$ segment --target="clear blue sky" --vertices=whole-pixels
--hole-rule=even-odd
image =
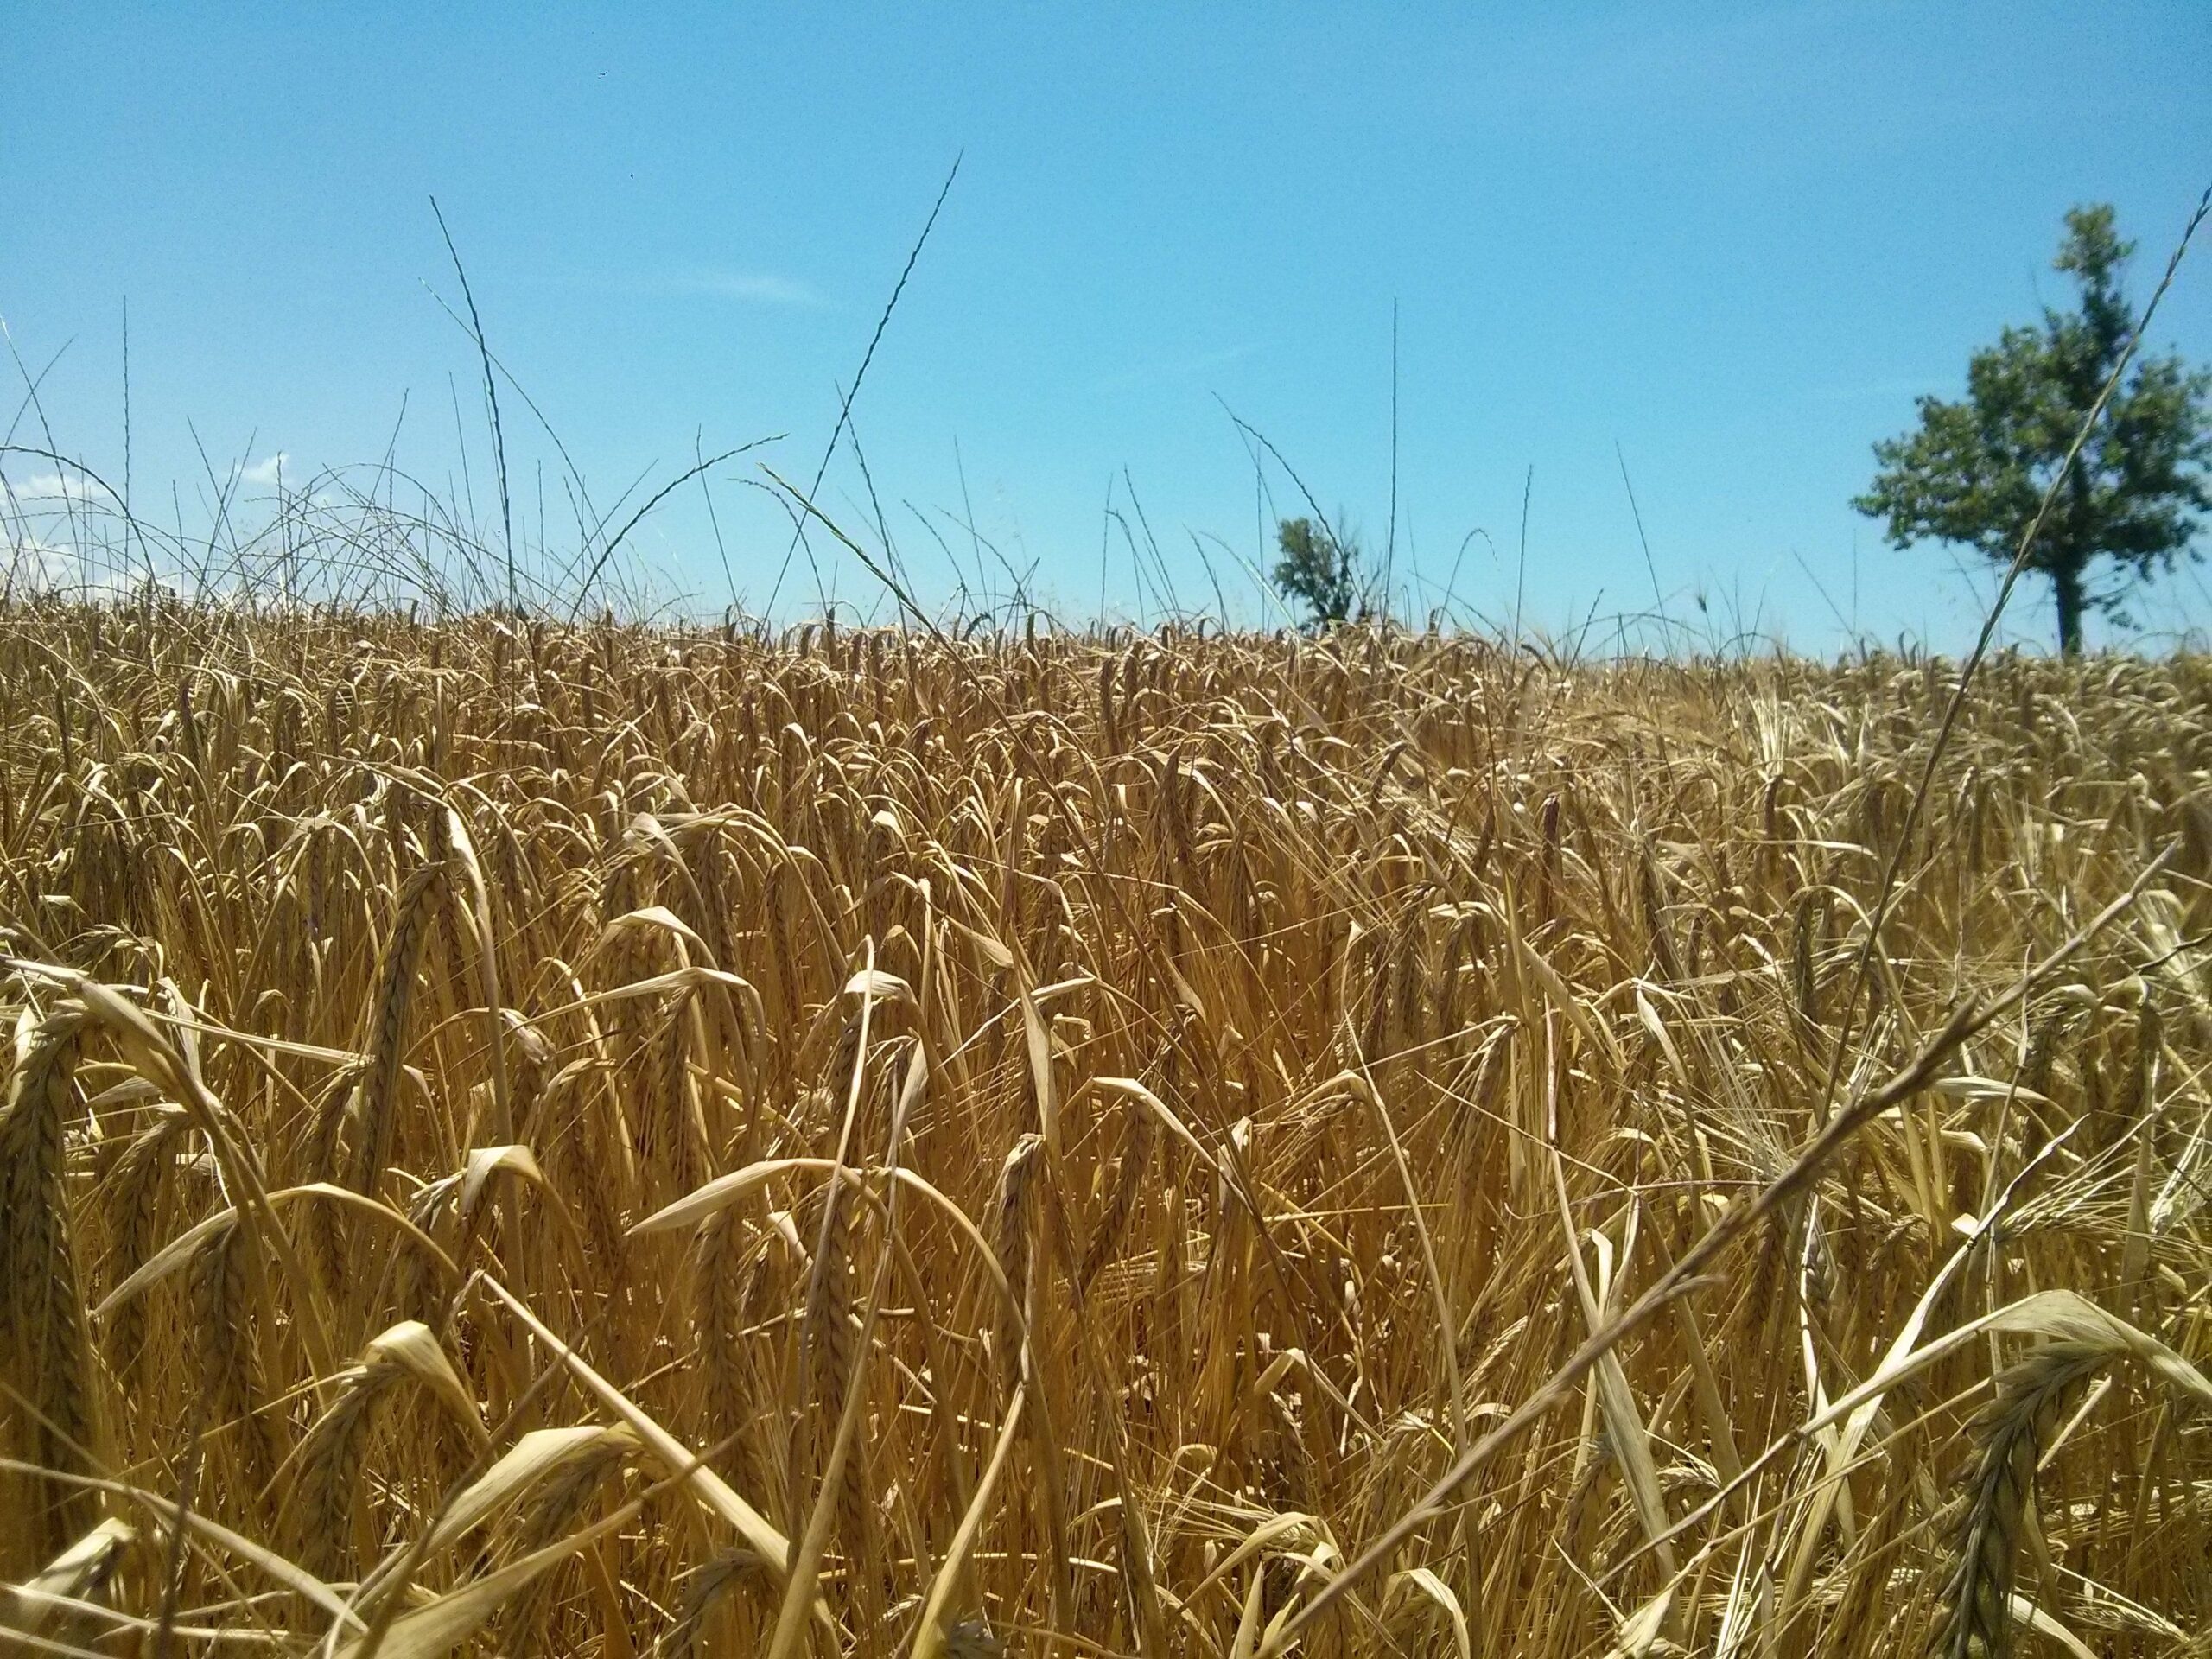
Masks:
[[[488,499],[474,352],[428,290],[458,298],[427,199],[435,194],[460,243],[493,345],[547,413],[603,499],[650,467],[777,432],[777,470],[810,479],[885,298],[956,154],[963,169],[855,406],[860,437],[901,553],[933,598],[956,578],[911,506],[934,520],[976,582],[961,474],[976,529],[1071,615],[1144,606],[1118,531],[1101,572],[1108,484],[1127,469],[1185,604],[1214,604],[1191,531],[1262,559],[1253,467],[1223,404],[1267,434],[1321,499],[1382,540],[1389,514],[1392,305],[1399,314],[1398,576],[1433,603],[1455,562],[1463,606],[1510,618],[1524,478],[1533,467],[1526,609],[1543,625],[1652,602],[1615,446],[1626,459],[1669,613],[1833,648],[1844,630],[1798,562],[1863,628],[1955,645],[1972,626],[1974,592],[1942,553],[1895,554],[1846,505],[1919,391],[1955,391],[1969,350],[2066,291],[2047,264],[2069,203],[2114,200],[2145,292],[2212,168],[2212,4],[1303,6],[499,8],[86,8],[12,3],[0,34],[0,316],[34,369],[66,346],[42,392],[60,447],[121,470],[121,308],[129,301],[137,492],[204,491],[188,420],[222,466],[285,454],[287,475],[381,455],[405,393],[401,461],[460,489],[451,382],[459,391],[480,512]],[[791,533],[775,502],[738,481],[752,458],[715,474],[715,499],[742,598],[764,601]],[[709,611],[730,596],[695,491],[640,532],[639,547]],[[2154,343],[2212,360],[2212,244],[2197,248],[2154,329]],[[2164,585],[2146,617],[2158,628],[2212,626],[2212,573]],[[506,414],[526,518],[546,446],[511,398]],[[823,504],[855,524],[868,518],[858,470],[841,454]],[[1233,614],[1268,620],[1247,573],[1214,550]],[[849,559],[825,569],[839,597],[874,604],[873,582]],[[2029,638],[2050,628],[2039,593],[2016,619]],[[814,601],[804,559],[780,603]]]

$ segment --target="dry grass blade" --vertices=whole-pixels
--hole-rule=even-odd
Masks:
[[[145,1509],[168,1533],[183,1532],[194,1540],[250,1565],[309,1602],[345,1628],[359,1629],[362,1623],[347,1602],[334,1588],[281,1554],[195,1511],[186,1510],[157,1493],[105,1478],[77,1478],[72,1483]],[[13,1459],[0,1459],[0,1469],[16,1474],[40,1472],[35,1466]]]
[[[582,1425],[528,1431],[446,1508],[428,1542],[433,1551],[460,1537],[520,1497],[529,1489],[576,1462],[609,1450],[626,1457],[642,1450],[644,1443],[630,1428]]]
[[[632,1520],[640,1506],[632,1503],[601,1522],[547,1545],[479,1579],[436,1597],[394,1619],[373,1649],[376,1659],[440,1659],[474,1634],[539,1577]],[[358,1638],[337,1648],[338,1659],[370,1659],[367,1638]]]
[[[1,1629],[35,1637],[58,1622],[66,1621],[72,1607],[100,1592],[122,1567],[139,1535],[135,1529],[111,1516],[99,1522],[36,1573],[13,1587],[12,1606]]]
[[[790,1556],[789,1541],[654,1420],[597,1373],[510,1293],[494,1281],[486,1281],[487,1287],[550,1351],[563,1360],[582,1384],[628,1426],[672,1477],[680,1474],[707,1508],[728,1523],[777,1572]]]
[[[1017,1444],[1026,1400],[1024,1392],[1017,1389],[1007,1407],[982,1475],[925,1597],[916,1630],[911,1659],[937,1659],[946,1652],[952,1631],[946,1622],[1014,1447]]]

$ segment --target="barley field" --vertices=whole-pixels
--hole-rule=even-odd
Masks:
[[[0,611],[0,991],[13,1028],[0,1133],[0,1614],[23,1653],[934,1656],[2183,1654],[2212,1652],[2212,1171],[2205,1073],[2212,1060],[2212,664],[1993,658],[1948,721],[1958,667],[1933,660],[1578,663],[1493,641],[1353,629],[1329,637],[698,630],[224,609],[151,601]]]

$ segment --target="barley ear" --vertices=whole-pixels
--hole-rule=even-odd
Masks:
[[[26,1009],[16,1023],[13,1067],[0,1120],[0,1370],[12,1394],[8,1415],[16,1423],[16,1441],[27,1460],[60,1473],[90,1472],[97,1429],[92,1367],[64,1185],[65,1131],[74,1096],[73,1073],[83,1010],[67,1003],[42,1019]],[[41,1560],[55,1554],[92,1523],[95,1504],[90,1491],[41,1482],[10,1530]]]
[[[359,1066],[348,1065],[331,1077],[316,1103],[302,1155],[307,1179],[335,1183],[340,1176],[341,1137],[347,1121],[355,1116],[361,1075]],[[335,1294],[342,1287],[344,1266],[344,1235],[338,1205],[325,1204],[313,1207],[306,1228],[315,1267],[327,1290]]]
[[[200,1242],[190,1262],[191,1306],[200,1363],[199,1385],[216,1426],[235,1439],[243,1491],[258,1492],[272,1463],[270,1427],[257,1408],[259,1378],[253,1327],[251,1232],[232,1218]]]
[[[826,1242],[809,1285],[802,1343],[808,1386],[799,1396],[818,1407],[810,1414],[814,1433],[813,1462],[817,1467],[826,1466],[855,1374],[856,1345],[850,1262],[852,1223],[849,1185],[833,1187],[824,1236]],[[865,1461],[856,1446],[846,1459],[839,1496],[839,1524],[849,1555],[862,1554],[868,1520],[862,1478]],[[793,1515],[806,1513],[794,1490]],[[801,1533],[793,1529],[795,1556]]]
[[[1036,1166],[1043,1145],[1042,1136],[1032,1131],[1018,1138],[1002,1164],[995,1205],[993,1246],[1007,1280],[1010,1297],[1000,1306],[994,1344],[1005,1386],[1011,1393],[1026,1371],[1025,1341],[1033,1304],[1029,1284],[1037,1196]]]
[[[112,1176],[111,1246],[106,1270],[109,1285],[120,1285],[151,1256],[164,1192],[174,1161],[174,1143],[181,1137],[188,1121],[181,1110],[173,1109],[137,1137],[118,1163]],[[133,1297],[114,1308],[105,1323],[104,1341],[118,1381],[127,1389],[137,1382],[145,1350],[147,1313],[144,1298]]]
[[[397,1084],[405,1054],[410,1009],[444,872],[442,864],[433,862],[416,871],[400,894],[392,935],[385,956],[376,1002],[372,1007],[366,1048],[368,1063],[352,1105],[354,1133],[349,1183],[356,1192],[372,1194],[391,1154]]]
[[[1085,1292],[1118,1251],[1135,1211],[1151,1158],[1155,1121],[1141,1103],[1132,1099],[1126,1103],[1122,1146],[1113,1188],[1087,1246],[1078,1275],[1077,1292]]]
[[[2034,1494],[2039,1451],[2074,1393],[2115,1356],[2115,1348],[2107,1342],[2064,1340],[2044,1344],[1999,1375],[1995,1398],[1974,1425],[1975,1453],[1966,1476],[1963,1509],[1954,1537],[1953,1564],[1943,1594],[1944,1614],[1929,1651],[1942,1659],[2005,1659],[2012,1649],[2012,1599],[2018,1552]]]
[[[514,1550],[518,1558],[550,1546],[573,1529],[608,1477],[619,1474],[626,1453],[623,1444],[611,1440],[586,1453],[541,1487],[518,1527]],[[557,1573],[548,1573],[532,1580],[505,1609],[500,1625],[505,1652],[556,1651],[540,1642],[541,1630],[554,1609]]]
[[[751,1437],[741,1432],[749,1414],[747,1358],[742,1337],[747,1301],[766,1270],[765,1254],[734,1210],[725,1208],[701,1224],[696,1243],[693,1279],[693,1314],[702,1374],[703,1445],[725,1446],[715,1458],[715,1467],[741,1490],[756,1490],[760,1484],[752,1461]]]
[[[760,1567],[760,1559],[750,1551],[740,1550],[720,1554],[694,1569],[688,1577],[677,1618],[658,1645],[658,1659],[690,1659],[696,1653],[721,1651],[714,1643],[702,1640],[702,1633],[715,1608],[741,1584]]]
[[[388,1361],[353,1366],[341,1376],[337,1400],[314,1425],[302,1446],[290,1502],[294,1541],[298,1560],[326,1579],[346,1576],[353,1554],[355,1500],[362,1458],[377,1402],[404,1373],[398,1363]]]

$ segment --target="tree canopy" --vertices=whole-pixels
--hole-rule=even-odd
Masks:
[[[1886,540],[1901,550],[1928,538],[1964,543],[2008,566],[2097,398],[2127,353],[2135,324],[2120,283],[2133,245],[2120,239],[2110,205],[2074,207],[2054,267],[2075,280],[2080,301],[2070,311],[2046,308],[2041,326],[2006,327],[1997,343],[1972,355],[1964,400],[1918,399],[1919,428],[1873,446],[1881,471],[1854,507],[1887,521]],[[2094,608],[2125,624],[2129,588],[2189,553],[2200,514],[2211,508],[2212,423],[2206,410],[2212,375],[2190,370],[2177,356],[2141,353],[2133,360],[2064,480],[2024,564],[2053,582],[2063,652],[2079,652],[2084,610]],[[2103,581],[2092,582],[2093,565],[2109,560]]]
[[[1353,620],[1360,601],[1357,550],[1351,537],[1313,519],[1301,517],[1278,521],[1279,559],[1272,573],[1274,583],[1285,596],[1302,601],[1308,607],[1310,626],[1323,629]]]

